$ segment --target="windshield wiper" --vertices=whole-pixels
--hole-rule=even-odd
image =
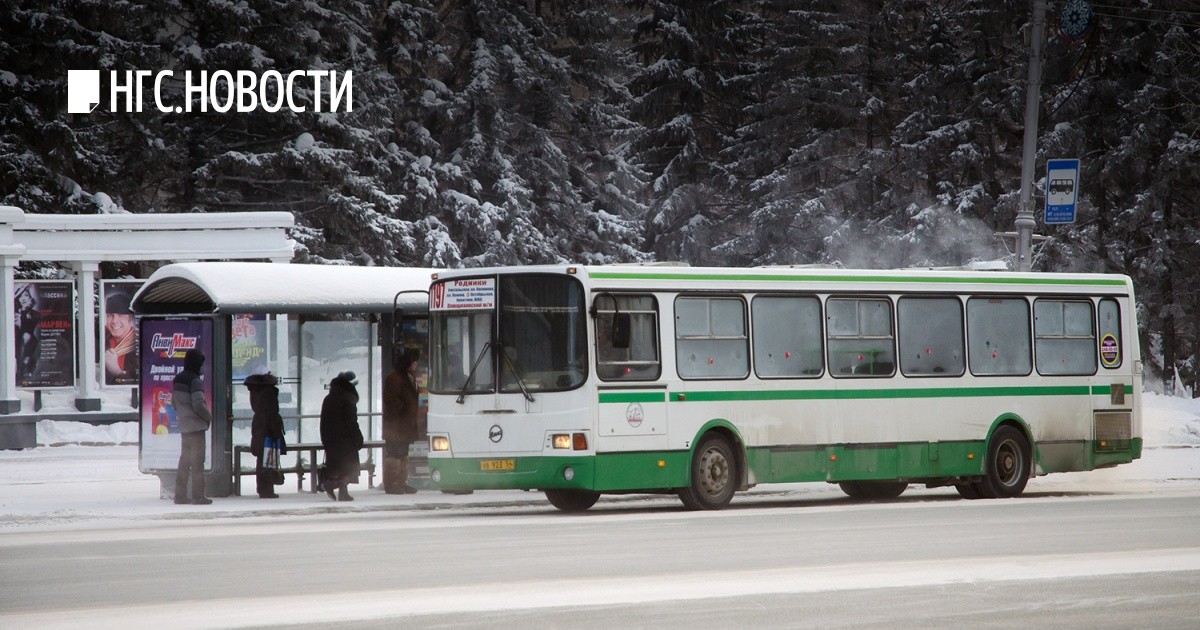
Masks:
[[[500,353],[502,363],[507,366],[515,378],[516,382],[527,401],[533,402],[534,398],[529,392],[524,381],[523,377],[518,370],[508,353],[508,348],[504,348]]]
[[[457,404],[464,404],[465,400],[465,396],[469,388],[473,381],[477,368],[485,355],[492,346],[492,341],[487,341],[483,346],[479,354],[473,363],[462,388],[456,400]]]

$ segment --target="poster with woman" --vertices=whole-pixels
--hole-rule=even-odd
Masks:
[[[102,362],[103,368],[103,384],[111,386],[139,385],[139,374],[137,321],[130,308],[132,297],[144,282],[140,281],[103,281],[101,287],[102,298],[101,303],[103,325],[101,335]]]
[[[14,282],[14,314],[16,369],[16,386],[24,388],[70,387],[74,385],[74,288],[72,282],[34,280]]]

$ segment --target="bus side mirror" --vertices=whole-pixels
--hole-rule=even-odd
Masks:
[[[631,328],[631,317],[629,313],[615,312],[613,316],[611,335],[612,347],[616,349],[628,349],[630,346]]]

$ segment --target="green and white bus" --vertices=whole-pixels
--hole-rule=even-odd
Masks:
[[[1124,275],[912,270],[874,271],[807,268],[696,268],[664,265],[560,266],[457,270],[435,273],[430,298],[429,468],[434,489],[537,489],[562,511],[587,510],[604,493],[674,493],[692,510],[726,507],[735,492],[762,483],[831,482],[855,498],[894,498],[911,483],[955,488],[966,499],[1019,496],[1031,476],[1094,469],[1131,462],[1141,454],[1140,362],[1133,285]]]

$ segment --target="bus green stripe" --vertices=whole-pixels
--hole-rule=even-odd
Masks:
[[[1132,394],[1134,388],[1129,384],[1090,386],[1084,385],[988,387],[958,387],[836,390],[832,389],[797,390],[748,390],[672,392],[668,400],[686,402],[801,400],[905,399],[924,398],[952,398],[1000,396],[1056,396],[1109,395],[1114,387],[1123,387],[1126,394]],[[659,392],[630,392],[626,393],[600,393],[598,403],[655,403],[664,402],[664,394]]]
[[[1102,286],[1123,287],[1127,284],[1121,279],[1080,279],[992,276],[949,277],[937,276],[875,276],[789,275],[773,274],[757,275],[730,273],[730,274],[642,272],[596,271],[589,274],[593,279],[648,280],[729,281],[843,283],[916,283],[949,284],[1037,285],[1060,286]]]
[[[1114,388],[1123,388],[1125,394],[1133,394],[1133,387],[1129,384],[1115,384],[1110,386],[1106,385],[1093,386],[1091,392],[1094,395],[1109,395]]]
[[[992,397],[1005,396],[1077,396],[1093,394],[1093,388],[1086,385],[1074,386],[956,387],[888,389],[822,390],[757,390],[673,392],[669,400],[683,402],[748,401],[785,400],[838,400]],[[1097,389],[1107,393],[1107,387]]]
[[[632,392],[610,393],[599,393],[599,400],[600,404],[609,403],[660,403],[665,401],[666,392],[661,391],[654,392]]]

